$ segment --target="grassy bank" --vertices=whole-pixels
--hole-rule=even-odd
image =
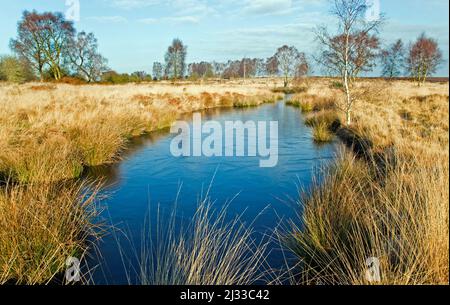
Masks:
[[[355,284],[368,284],[366,260],[372,256],[380,260],[381,284],[448,284],[449,264],[449,174],[448,84],[429,84],[421,89],[408,82],[393,82],[375,81],[360,84],[358,90],[359,97],[354,110],[354,122],[350,128],[337,127],[336,118],[342,114],[331,107],[323,107],[325,99],[341,98],[340,93],[325,81],[313,86],[308,93],[296,96],[297,103],[308,116],[306,120],[327,126],[343,139],[350,149],[342,153],[337,161],[324,170],[324,180],[302,196],[299,203],[305,208],[300,220],[292,224],[292,232],[286,241],[301,263],[301,276],[295,279],[296,283]]]
[[[216,107],[246,107],[274,101],[280,96],[263,89],[256,89],[250,86],[229,86],[213,85],[206,87],[200,85],[182,86],[161,85],[83,86],[44,84],[29,84],[21,86],[11,85],[0,85],[0,142],[2,149],[0,153],[0,173],[15,181],[26,182],[47,182],[51,179],[56,181],[78,177],[85,166],[94,166],[117,161],[128,140],[133,137],[169,126],[181,114]]]
[[[0,283],[11,282],[33,284],[47,282],[64,269],[67,257],[75,254],[79,257],[84,252],[86,245],[83,241],[94,232],[92,219],[95,215],[94,197],[83,196],[84,188],[71,179],[79,177],[85,167],[120,161],[121,152],[126,149],[128,140],[145,133],[167,127],[182,114],[214,107],[247,107],[274,101],[281,96],[257,86],[214,84],[207,86],[187,84],[129,85],[116,86],[51,84],[30,83],[22,85],[0,84],[0,178],[3,184],[0,188]]]
[[[294,95],[290,105],[299,107],[305,115],[305,124],[312,127],[315,142],[327,142],[338,136],[348,147],[333,164],[323,170],[323,179],[299,199],[303,212],[285,240],[287,246],[297,255],[301,268],[300,276],[293,279],[295,283],[368,284],[365,274],[367,257],[380,259],[382,284],[415,284],[448,283],[449,225],[448,221],[449,179],[449,116],[448,83],[433,83],[419,88],[406,81],[387,82],[380,80],[364,81],[358,87],[352,127],[341,126],[342,115],[335,107],[335,101],[342,97],[333,80],[319,79],[309,85],[308,90]],[[152,84],[109,86],[91,85],[81,86],[50,84],[0,85],[0,179],[4,183],[0,188],[0,283],[46,283],[64,269],[67,256],[81,256],[86,248],[85,239],[93,234],[93,218],[96,214],[94,198],[86,187],[73,180],[80,175],[85,167],[118,161],[130,138],[168,126],[183,113],[217,107],[248,107],[275,101],[279,96],[271,92],[272,83],[248,82],[244,83],[176,84]],[[155,257],[143,252],[143,266],[159,266],[159,271],[141,270],[143,283],[190,283],[194,284],[229,283],[251,283],[261,276],[256,267],[264,258],[257,249],[254,257],[241,259],[251,241],[249,231],[236,222],[229,224],[212,222],[209,208],[201,208],[192,224],[194,235],[184,234],[178,239],[162,237],[168,242],[159,244],[162,255]],[[173,277],[165,277],[168,271]]]

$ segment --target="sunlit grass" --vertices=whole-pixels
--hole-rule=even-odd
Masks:
[[[292,278],[290,282],[308,284],[379,284],[368,281],[365,275],[368,268],[365,261],[372,256],[380,260],[381,284],[449,284],[449,262],[449,185],[448,122],[449,108],[447,91],[448,85],[429,84],[426,88],[419,89],[407,82],[397,82],[390,84],[372,81],[360,83],[355,92],[358,99],[353,110],[354,121],[344,134],[352,133],[354,138],[371,144],[359,147],[357,157],[351,152],[345,152],[321,174],[322,180],[314,185],[312,190],[304,193],[299,202],[303,215],[294,223],[284,243],[298,256],[300,275]],[[341,114],[336,110],[321,110],[311,111],[306,118],[306,124],[318,131],[317,126],[330,126]],[[308,91],[339,98],[334,89],[328,89],[323,85],[319,85],[320,90],[314,87]],[[351,148],[353,144],[345,139]]]
[[[91,185],[69,182],[47,184],[15,184],[9,183],[0,189],[0,284],[8,283],[25,284],[47,284],[65,270],[67,258],[72,256],[81,259],[84,255],[88,245],[86,241],[88,237],[96,238],[94,218],[97,214],[94,199],[96,192],[96,187]]]

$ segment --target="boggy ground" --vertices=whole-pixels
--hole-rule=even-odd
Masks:
[[[310,85],[308,91],[295,96],[293,104],[307,114],[306,123],[313,127],[316,141],[328,141],[336,135],[351,149],[344,150],[336,161],[324,170],[325,179],[319,184],[314,185],[311,193],[305,194],[298,202],[305,208],[298,222],[292,223],[291,234],[287,236],[287,242],[298,257],[301,264],[301,276],[295,278],[295,283],[361,284],[380,283],[367,276],[369,258],[375,258],[380,263],[381,284],[449,284],[449,115],[448,82],[430,83],[420,87],[411,82],[403,81],[388,82],[381,80],[362,81],[357,84],[354,92],[356,99],[351,126],[341,126],[343,115],[335,106],[343,96],[335,80],[323,80]]]
[[[66,258],[75,255],[79,258],[86,250],[85,239],[99,231],[93,221],[96,214],[95,199],[96,185],[87,185],[73,179],[80,176],[85,167],[118,161],[130,138],[169,126],[180,114],[215,107],[246,107],[274,101],[282,96],[272,93],[265,84],[215,83],[208,84],[176,83],[158,83],[118,85],[75,85],[44,83],[31,83],[22,85],[0,84],[0,279],[0,283],[10,282],[27,283],[44,283],[50,280],[64,268]]]
[[[299,199],[303,212],[298,221],[294,221],[288,232],[283,232],[281,241],[298,256],[300,270],[293,270],[292,283],[340,283],[363,284],[371,283],[365,275],[367,257],[379,259],[382,284],[413,284],[448,283],[448,228],[449,170],[448,82],[429,83],[421,87],[406,81],[365,80],[357,84],[352,126],[342,126],[342,114],[335,106],[343,96],[335,79],[312,79],[299,85],[299,94],[295,95],[292,104],[300,107],[307,117],[305,123],[313,128],[316,142],[326,142],[337,136],[349,147],[323,173],[325,178]],[[118,161],[130,138],[167,126],[182,113],[215,107],[252,106],[280,98],[270,91],[281,85],[278,79],[260,79],[199,83],[158,83],[118,85],[73,85],[37,83],[20,85],[0,84],[0,175],[2,182],[0,189],[0,282],[46,283],[64,269],[67,256],[81,256],[86,249],[85,239],[97,230],[92,220],[95,215],[95,185],[86,186],[76,180],[85,167]],[[247,263],[228,264],[237,257],[231,256],[231,260],[223,259],[221,274],[244,274],[245,278],[217,278],[212,268],[207,268],[202,278],[215,278],[214,283],[250,283],[259,276],[252,270],[241,272]],[[217,246],[212,252],[202,248],[201,262],[213,261],[216,266],[224,255]],[[198,257],[180,264],[180,268],[198,274]],[[186,247],[186,241],[173,241],[173,248]],[[224,244],[215,237],[226,235],[214,234],[212,244]],[[263,260],[261,249],[254,249],[259,261]],[[163,283],[165,279],[150,279],[145,281]],[[231,244],[229,249],[242,249],[240,245]],[[200,225],[199,232],[209,225]],[[233,237],[232,241],[243,240]]]

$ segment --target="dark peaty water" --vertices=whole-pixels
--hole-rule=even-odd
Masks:
[[[242,219],[253,226],[256,232],[271,232],[279,223],[281,218],[285,221],[296,216],[298,188],[307,188],[311,185],[313,172],[321,163],[334,157],[335,145],[316,145],[312,139],[311,129],[304,125],[304,118],[298,109],[285,105],[285,100],[274,104],[268,104],[253,108],[212,110],[201,114],[203,122],[209,119],[221,122],[228,121],[279,121],[279,156],[278,165],[273,168],[259,168],[259,157],[173,157],[170,151],[170,143],[174,136],[167,131],[153,133],[135,140],[126,154],[124,160],[116,165],[105,168],[98,172],[91,172],[92,176],[101,176],[108,182],[103,192],[109,196],[103,202],[107,209],[101,216],[127,235],[117,231],[104,237],[97,247],[102,257],[95,257],[89,264],[99,265],[93,271],[93,281],[97,284],[135,284],[140,282],[136,273],[143,231],[148,224],[146,217],[147,212],[161,206],[160,214],[162,219],[169,219],[179,190],[177,209],[184,220],[188,220],[194,212],[199,198],[205,191],[213,180],[209,195],[218,207],[234,198],[227,209],[230,218],[245,212]],[[269,263],[275,267],[282,263],[280,255],[275,251],[269,256]]]

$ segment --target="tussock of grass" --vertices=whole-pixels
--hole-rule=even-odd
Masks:
[[[313,138],[316,143],[324,143],[331,142],[333,138],[333,135],[329,127],[326,123],[322,122],[315,125],[313,125]]]
[[[340,119],[338,115],[335,111],[325,110],[320,112],[309,114],[311,115],[306,116],[305,120],[305,124],[308,126],[313,127],[319,125],[325,125],[329,127],[330,129],[333,124],[338,124],[339,121],[340,123]]]
[[[227,205],[218,210],[214,210],[211,201],[206,198],[199,203],[195,214],[188,226],[177,230],[175,212],[169,220],[163,219],[158,214],[157,237],[156,241],[149,238],[140,257],[140,276],[141,284],[150,285],[248,285],[253,284],[264,277],[264,272],[268,269],[265,263],[267,243],[256,243],[253,236],[254,232],[243,224],[239,217],[232,220],[226,220],[227,212]],[[152,236],[149,231],[145,236]]]
[[[257,106],[263,103],[273,103],[282,98],[281,96],[277,94],[272,94],[274,95],[264,96],[257,96],[251,97],[239,96],[235,96],[235,100],[233,102],[233,106],[236,107],[242,107],[240,108],[247,107],[252,107]]]
[[[43,182],[58,181],[78,177],[81,173],[83,168],[81,155],[79,150],[69,141],[64,136],[56,134],[50,134],[42,135],[30,133],[17,137],[14,143],[4,147],[0,155],[0,171],[13,180],[23,182],[28,182],[39,181]]]
[[[334,109],[335,102],[332,97],[328,97],[320,96],[313,94],[296,94],[288,104],[297,107],[301,109],[303,113],[316,112],[326,110],[330,110]]]
[[[301,86],[297,87],[277,87],[272,89],[272,92],[277,93],[291,94],[307,92],[308,91],[308,87],[304,86]]]
[[[309,283],[321,282],[331,284],[370,284],[365,277],[367,257],[377,257],[381,263],[382,284],[415,284],[448,283],[448,246],[448,159],[448,155],[439,157],[441,162],[436,162],[436,156],[413,155],[407,159],[399,155],[395,157],[396,163],[388,163],[388,169],[385,176],[380,177],[374,169],[365,162],[346,154],[325,172],[325,182],[313,188],[312,195],[302,197],[301,203],[305,208],[302,218],[303,229],[295,227],[295,234],[291,235],[289,245],[303,263],[302,281]]]
[[[52,184],[29,184],[25,185],[8,183],[5,187],[0,189],[0,284],[8,283],[29,284],[42,284],[46,283],[65,270],[66,259],[70,256],[81,258],[84,254],[86,245],[82,242],[89,236],[93,236],[93,218],[96,214],[94,203],[95,188],[81,184],[68,182]]]

